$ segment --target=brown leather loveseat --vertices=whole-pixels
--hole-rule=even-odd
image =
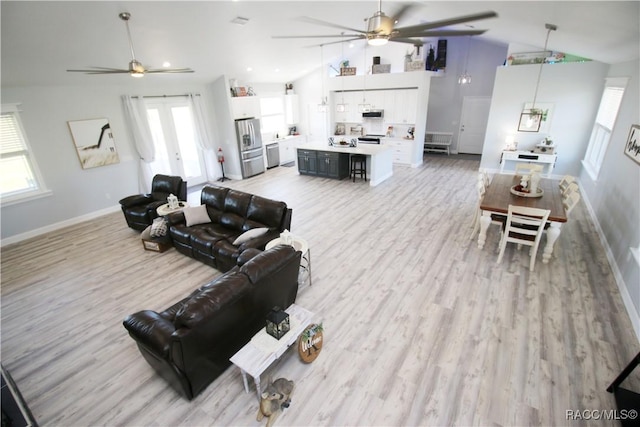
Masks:
[[[290,246],[280,245],[263,252],[255,249],[249,249],[239,257],[239,265],[209,283],[202,286],[187,297],[161,312],[145,310],[128,316],[123,323],[144,357],[152,367],[186,398],[191,399],[202,391],[230,365],[229,359],[264,326],[267,313],[274,307],[287,307],[295,302],[298,288],[297,282],[301,253]],[[248,261],[244,257],[251,257]]]
[[[287,207],[286,203],[269,199],[232,189],[208,184],[203,187],[201,193],[201,205],[168,215],[169,233],[174,247],[180,252],[203,262],[223,272],[233,268],[240,253],[249,248],[264,249],[268,242],[278,237],[286,229],[290,229],[292,210]]]

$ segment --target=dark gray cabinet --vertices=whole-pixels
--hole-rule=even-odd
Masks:
[[[345,153],[323,152],[318,152],[317,156],[318,176],[324,176],[335,179],[342,179],[349,176],[349,154]]]
[[[336,179],[342,179],[349,176],[349,153],[340,153],[298,149],[298,169],[300,174],[326,177]]]
[[[307,150],[297,149],[298,166],[299,174],[310,175],[317,175],[317,152],[313,150]]]

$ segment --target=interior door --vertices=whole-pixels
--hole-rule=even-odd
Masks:
[[[483,147],[491,101],[491,97],[468,96],[464,96],[463,101],[458,140],[458,153],[482,154]]]
[[[154,174],[159,173],[180,176],[187,181],[189,186],[206,182],[206,169],[202,152],[197,143],[193,118],[189,105],[185,102],[174,102],[168,103],[147,103],[147,115],[151,130],[156,154],[154,162],[152,162],[151,167]]]

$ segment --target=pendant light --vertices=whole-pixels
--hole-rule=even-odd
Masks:
[[[543,117],[542,111],[535,108],[539,88],[540,84],[542,71],[545,60],[543,59],[540,64],[534,94],[532,105],[530,109],[526,109],[521,113],[520,124],[518,130],[521,131],[538,132]],[[544,48],[544,52],[547,51],[550,32],[557,30],[557,26],[552,24],[547,23],[545,26],[547,33]]]
[[[325,79],[325,68],[323,56],[323,46],[321,43],[320,47],[321,53],[321,65],[320,69],[321,75],[321,103],[318,104],[317,109],[318,107],[318,112],[322,113],[326,113],[328,110],[327,98],[325,95],[324,85]]]
[[[470,74],[468,74],[467,70],[469,54],[470,46],[470,36],[467,36],[467,48],[465,62],[464,69],[464,73],[461,74],[458,79],[458,84],[463,85],[470,84],[471,82],[471,78]]]
[[[365,43],[364,52],[363,83],[362,100],[362,104],[358,104],[358,111],[362,113],[363,112],[369,112],[371,109],[371,105],[366,102],[366,85],[367,63],[367,57],[366,52],[367,54],[366,45]]]
[[[342,70],[345,61],[344,56],[344,32],[342,32],[342,41],[341,46],[342,62],[340,68],[340,74],[342,90],[341,93],[341,103],[336,104],[336,112],[348,112],[348,105],[344,101],[344,76]]]

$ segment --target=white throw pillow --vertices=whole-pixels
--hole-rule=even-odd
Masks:
[[[183,211],[185,217],[186,225],[189,226],[211,222],[206,209],[206,205],[200,205],[198,206],[185,208]]]
[[[232,245],[237,246],[243,243],[256,237],[258,237],[268,232],[269,228],[254,228],[245,232],[236,238]]]
[[[167,231],[167,222],[164,217],[158,217],[153,220],[150,231],[150,237],[162,237],[166,235]]]

